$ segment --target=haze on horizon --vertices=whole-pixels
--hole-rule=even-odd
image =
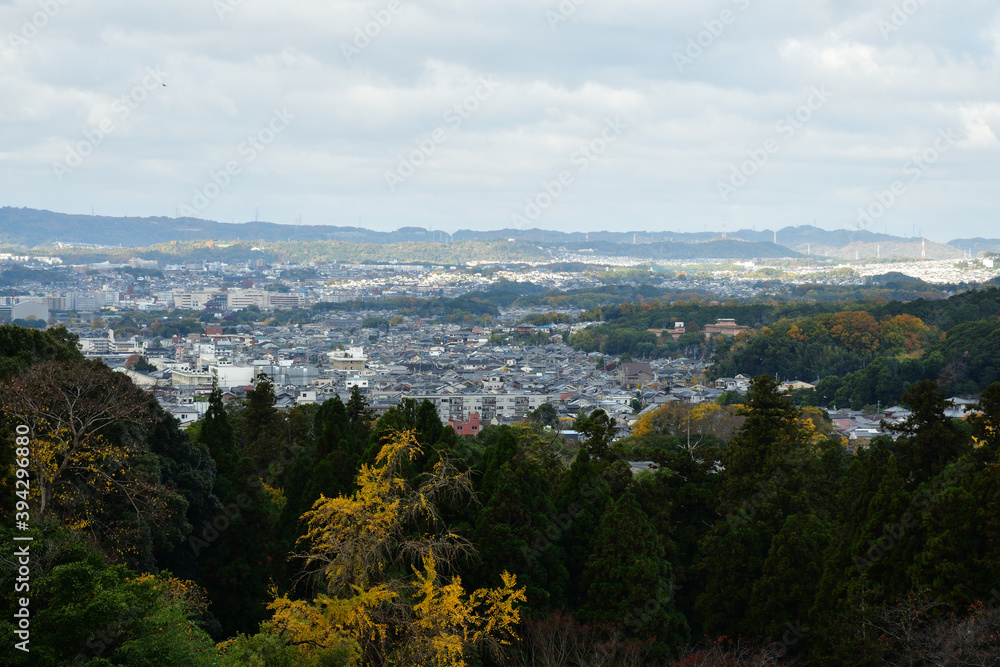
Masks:
[[[723,0],[701,3],[580,0],[513,0],[479,3],[394,0],[276,3],[253,0],[176,1],[167,6],[60,0],[0,0],[0,205],[115,216],[191,215],[221,221],[356,225],[387,232],[407,225],[449,230],[526,226],[566,231],[629,230],[704,231],[745,228],[813,224],[830,229],[863,227],[905,236],[921,232],[934,241],[996,235],[1000,166],[1000,7],[986,0],[971,0],[959,6],[927,0],[793,2],[789,0]]]

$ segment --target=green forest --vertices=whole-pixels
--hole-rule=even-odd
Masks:
[[[945,393],[934,380],[918,379],[900,397],[913,414],[893,435],[851,452],[814,408],[796,408],[768,374],[756,377],[742,407],[697,409],[685,418],[698,433],[682,438],[683,407],[646,420],[632,437],[615,441],[612,421],[601,410],[576,418],[586,443],[572,447],[544,425],[547,410],[516,426],[487,427],[478,435],[462,437],[441,424],[433,405],[407,400],[375,420],[361,393],[283,412],[275,408],[274,388],[263,375],[245,398],[229,400],[213,390],[206,417],[185,431],[123,375],[79,356],[73,337],[61,329],[39,330],[0,326],[4,516],[30,518],[30,530],[2,524],[0,589],[9,610],[28,597],[30,654],[13,647],[22,621],[5,614],[0,661],[6,665],[535,665],[994,664],[1000,654],[1000,503],[1000,383],[984,389],[979,413],[963,421],[947,419]],[[913,345],[934,344],[929,319],[884,325],[876,340],[904,353]],[[17,582],[15,535],[30,535],[30,581]],[[656,468],[633,474],[628,460],[653,461]]]
[[[805,398],[810,404],[822,406],[854,404],[860,406],[899,402],[907,389],[920,380],[934,380],[950,395],[975,395],[1000,379],[1000,366],[995,357],[1000,345],[1000,288],[964,292],[943,300],[919,299],[907,302],[876,300],[848,301],[840,303],[708,304],[698,301],[625,303],[593,309],[583,316],[602,323],[574,334],[569,342],[579,349],[614,356],[626,354],[633,358],[685,355],[711,357],[714,362],[708,373],[711,378],[767,374],[790,380],[797,379],[817,384],[816,392]],[[736,319],[739,324],[752,328],[733,339],[716,336],[708,339],[696,332],[723,317]],[[684,322],[687,332],[676,342],[669,336],[658,337],[647,329],[672,328],[675,321]]]

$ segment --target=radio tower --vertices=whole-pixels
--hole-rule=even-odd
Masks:
[[[723,217],[722,240],[726,240],[727,239],[726,228],[726,219],[724,218]]]

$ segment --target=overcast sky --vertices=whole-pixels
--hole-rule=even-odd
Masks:
[[[357,225],[384,231],[412,225],[448,230],[531,226],[559,230],[713,230],[805,224],[925,235],[933,240],[1000,235],[1000,8],[995,0],[814,0],[666,0],[396,0],[352,1],[178,0],[128,3],[103,0],[0,0],[0,204],[104,215],[188,215],[224,221]]]

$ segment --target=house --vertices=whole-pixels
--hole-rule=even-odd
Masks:
[[[308,390],[300,390],[295,399],[295,404],[298,405],[314,404],[318,403],[318,392],[314,389],[310,389]]]
[[[452,418],[448,418],[448,425],[454,428],[458,435],[462,436],[467,435],[478,435],[481,426],[480,419],[480,413],[474,412],[469,415],[468,421],[457,421]]]
[[[674,322],[674,327],[671,329],[647,329],[647,331],[654,333],[660,339],[664,333],[671,336],[676,342],[686,331],[684,322]]]
[[[727,391],[736,390],[738,382],[735,378],[718,378],[715,382],[715,387],[720,390]]]
[[[794,381],[787,381],[779,385],[777,389],[781,393],[785,393],[800,390],[814,390],[816,386],[802,381],[796,380]]]
[[[750,327],[738,325],[735,319],[725,318],[718,318],[715,324],[706,325],[702,330],[706,338],[715,334],[719,334],[728,337],[734,337],[740,332],[749,330]]]
[[[338,350],[327,353],[329,360],[329,365],[332,370],[341,371],[351,371],[358,372],[364,370],[367,360],[362,347],[351,347],[347,350]]]
[[[617,380],[619,385],[625,387],[633,387],[653,382],[654,378],[650,363],[646,362],[624,362],[618,368],[618,373]]]

